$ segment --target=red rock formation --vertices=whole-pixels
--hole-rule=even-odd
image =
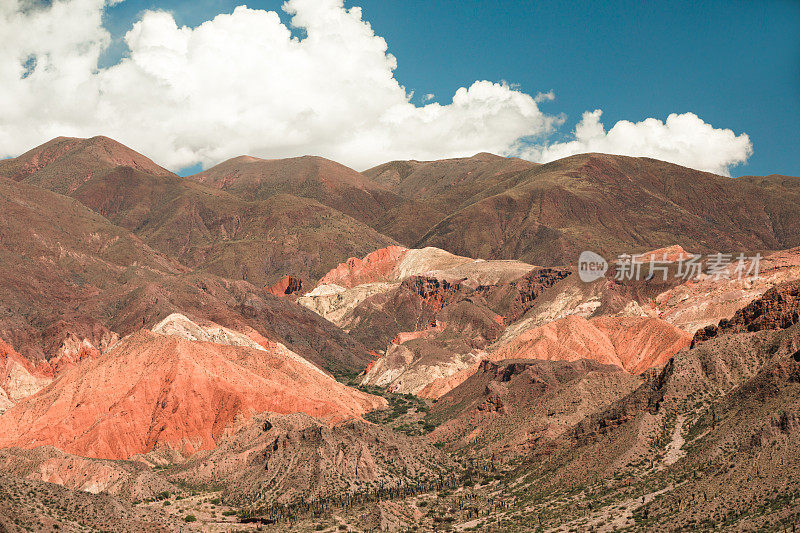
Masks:
[[[287,275],[265,290],[271,294],[278,296],[284,296],[293,294],[302,290],[302,280],[299,278],[291,275]]]
[[[268,351],[189,340],[141,331],[125,339],[101,358],[87,360],[77,367],[69,370],[39,394],[22,401],[0,416],[0,447],[17,446],[27,448],[50,445],[67,452],[86,457],[124,459],[165,446],[188,456],[198,450],[212,448],[220,437],[237,423],[259,412],[294,413],[301,412],[333,422],[358,417],[368,411],[386,405],[384,400],[346,387],[286,349]]]
[[[710,275],[697,280],[693,279],[682,283],[663,292],[654,298],[659,317],[683,329],[693,333],[707,326],[715,326],[723,319],[731,319],[736,312],[761,296],[774,286],[800,279],[800,248],[793,248],[766,255],[759,262],[758,278],[751,277],[747,272],[753,264],[747,262],[741,277],[737,274],[738,262],[735,257],[726,274],[720,280]]]
[[[792,326],[800,321],[800,281],[795,281],[773,287],[762,296],[741,309],[730,319],[723,319],[716,326],[712,325],[696,332],[692,340],[692,347],[698,343],[723,334],[727,334],[760,331],[770,329],[785,329]]]
[[[411,276],[402,283],[403,287],[408,287],[422,298],[423,305],[428,312],[435,314],[442,310],[448,297],[457,294],[461,288],[459,284],[452,284],[447,281],[421,276]]]
[[[604,317],[589,319],[577,316],[570,316],[526,331],[491,354],[490,359],[497,361],[507,359],[533,359],[574,361],[580,359],[590,359],[605,364],[614,364],[632,373],[640,373],[665,363],[681,349],[689,345],[691,335],[659,319],[634,317]]]
[[[488,359],[494,361],[528,359],[571,362],[584,359],[617,366],[632,374],[639,374],[651,368],[663,365],[679,351],[689,345],[691,338],[690,334],[659,319],[639,317],[601,317],[588,319],[575,315],[570,316],[527,330],[489,354]],[[419,397],[438,398],[459,386],[477,372],[480,362],[444,378],[433,381],[418,393]]]
[[[392,344],[399,345],[412,340],[432,337],[442,332],[446,328],[446,324],[434,321],[427,328],[422,330],[409,332],[400,332],[391,340]],[[369,368],[365,371],[368,372]]]
[[[29,372],[33,373],[34,369],[29,361],[16,352],[13,347],[1,339],[0,340],[0,364],[3,368],[7,368],[12,362],[19,364]]]
[[[510,304],[508,308],[508,315],[505,319],[507,323],[511,323],[522,317],[532,306],[537,297],[543,292],[571,274],[570,270],[555,268],[536,268],[518,280],[495,286],[484,286],[479,288],[479,292],[485,296],[489,302],[502,302],[510,299]]]
[[[38,363],[35,369],[40,373],[49,377],[54,378],[69,368],[77,365],[82,361],[88,358],[96,358],[101,356],[101,351],[96,347],[87,339],[80,339],[73,334],[69,333],[62,343],[60,348],[52,359]],[[118,341],[118,337],[115,333],[112,338]]]
[[[51,377],[32,366],[32,364],[14,350],[12,346],[0,339],[0,412],[11,407],[16,402],[37,392],[51,382]]]
[[[389,276],[408,249],[400,246],[391,246],[379,249],[369,254],[362,259],[353,257],[342,263],[330,271],[320,280],[320,284],[335,284],[346,287],[351,287],[361,284],[382,281],[386,281]]]

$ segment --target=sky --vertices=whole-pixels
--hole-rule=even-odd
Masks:
[[[649,156],[725,175],[800,174],[800,2],[793,0],[662,2],[609,1],[605,2],[459,1],[314,0],[268,1],[235,2],[226,0],[124,0],[108,6],[104,0],[53,0],[30,6],[31,0],[5,0],[0,9],[0,156],[14,156],[57,135],[108,135],[185,174],[244,153],[268,158],[319,153],[360,170],[390,159],[457,157],[487,151],[544,162],[587,151]]]

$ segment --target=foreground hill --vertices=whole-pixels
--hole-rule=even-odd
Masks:
[[[442,247],[454,253],[485,258],[516,258],[536,264],[564,264],[576,261],[580,252],[587,249],[609,256],[625,253],[635,253],[676,244],[694,252],[772,250],[800,245],[800,222],[796,216],[800,203],[797,188],[776,185],[771,179],[766,186],[759,180],[735,180],[651,159],[599,154],[585,154],[566,158],[522,172],[507,181],[503,190],[463,207],[436,225],[420,240],[420,244]]]
[[[164,511],[138,508],[130,502],[118,499],[106,494],[92,494],[79,490],[71,490],[55,484],[28,480],[17,476],[0,475],[0,528],[4,531],[65,531],[69,532],[86,531],[87,529],[136,533],[154,533],[169,530],[180,530],[180,522],[171,520]]]
[[[716,525],[728,530],[780,529],[780,524],[797,516],[797,505],[793,498],[780,496],[797,493],[797,421],[800,375],[800,331],[791,298],[783,299],[785,315],[793,320],[775,320],[767,330],[755,315],[744,313],[744,321],[753,323],[753,330],[740,333],[723,333],[677,354],[662,370],[645,374],[642,385],[579,422],[569,432],[554,440],[535,442],[516,474],[546,495],[580,486],[581,501],[569,496],[544,516],[550,528],[561,524],[563,529],[631,526],[654,531],[678,524],[687,529],[709,529]],[[541,512],[540,499],[513,520],[519,524],[530,524],[530,512]],[[776,288],[790,296],[796,288],[795,284]],[[765,302],[776,300],[765,294]],[[581,502],[593,502],[589,508]]]
[[[61,450],[83,456],[110,459],[127,459],[133,455],[168,450],[187,457],[200,449],[211,449],[235,420],[239,425],[254,413],[266,412],[285,413],[303,412],[333,422],[356,417],[384,405],[384,401],[341,385],[318,368],[280,345],[265,347],[240,346],[190,340],[173,334],[165,335],[141,331],[122,340],[103,357],[86,361],[61,375],[59,379],[36,395],[22,401],[0,416],[0,447],[30,447],[51,445]]]
[[[509,359],[499,362],[484,360],[478,370],[463,383],[439,399],[432,410],[431,419],[444,422],[431,434],[431,439],[450,448],[467,449],[478,455],[519,455],[535,443],[543,439],[551,442],[557,440],[583,419],[606,408],[641,385],[642,378],[623,371],[619,365],[605,365],[592,360],[582,359],[575,361],[548,361],[537,359],[514,360]]]
[[[198,454],[175,470],[170,479],[188,483],[205,483],[224,486],[227,500],[242,505],[267,507],[277,504],[296,504],[300,502],[330,502],[390,493],[415,487],[434,486],[453,479],[459,470],[457,463],[423,439],[413,438],[361,420],[355,419],[332,426],[304,414],[298,413],[290,415],[261,415],[223,441],[212,450]]]

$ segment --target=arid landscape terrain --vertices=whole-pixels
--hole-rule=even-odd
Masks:
[[[540,164],[486,153],[459,159],[388,162],[361,172],[322,157],[264,159],[243,155],[183,178],[111,138],[58,138],[0,163],[0,531],[695,531],[795,531],[800,524],[800,178],[787,176],[725,177],[649,158],[587,153]],[[600,275],[585,280],[580,254],[588,249],[609,261]],[[686,276],[687,259],[695,259],[698,270]]]

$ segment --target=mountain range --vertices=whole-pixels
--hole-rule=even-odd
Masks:
[[[210,531],[533,530],[779,530],[800,524],[797,448],[800,411],[800,178],[776,175],[727,178],[648,158],[586,153],[543,164],[489,154],[436,161],[392,161],[361,172],[318,156],[264,159],[243,155],[183,178],[111,138],[58,138],[0,164],[0,507],[0,530],[53,530]],[[732,263],[689,279],[677,275],[689,254],[698,254],[705,269],[715,253],[728,253]],[[652,257],[665,263],[664,276],[618,277],[621,254],[630,254],[645,270]],[[609,270],[592,281],[581,280],[577,258],[586,249],[609,259]],[[745,254],[745,277],[732,259]]]

